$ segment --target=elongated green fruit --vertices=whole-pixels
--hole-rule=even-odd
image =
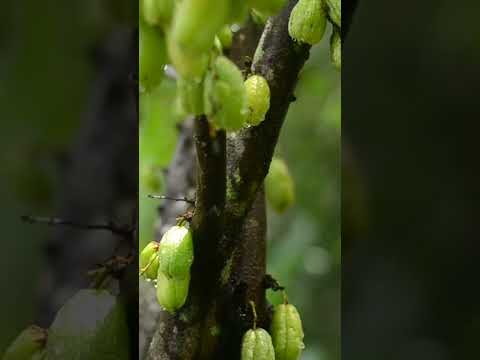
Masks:
[[[270,332],[272,336],[273,345],[275,350],[275,360],[298,360],[300,357],[302,352],[305,347],[303,341],[304,335],[301,318],[295,306],[288,304],[282,304],[275,307]]]
[[[275,355],[271,337],[270,336],[267,331],[261,328],[258,328],[254,330],[252,329],[247,331],[243,337],[241,355],[241,360],[275,360]]]
[[[338,27],[341,28],[341,0],[326,0],[326,2],[328,9],[328,13],[329,17],[334,24]]]
[[[248,115],[247,122],[251,125],[257,125],[261,123],[265,118],[265,116],[268,111],[270,107],[270,89],[268,83],[264,77],[257,75],[253,75],[246,80],[245,84],[247,96],[248,110]]]
[[[325,31],[326,25],[326,14],[323,5],[323,0],[300,0],[295,6],[290,16],[288,28],[290,36],[296,41],[309,44],[314,45],[321,41]]]
[[[186,80],[179,77],[177,84],[178,94],[182,108],[187,114],[200,115],[204,113],[204,107],[203,94],[204,86],[203,81],[193,80]]]
[[[178,42],[176,42],[173,36],[170,34],[167,38],[168,54],[171,61],[175,69],[182,78],[185,79],[199,81],[203,78],[208,66],[209,56],[209,51],[201,51],[193,50],[187,47],[180,46]]]
[[[331,60],[337,70],[341,71],[341,53],[342,51],[341,36],[339,31],[335,29],[332,34],[330,41],[330,54]]]
[[[185,227],[181,226],[174,226],[165,233],[160,243],[159,254],[159,267],[157,277],[157,299],[160,305],[168,311],[172,313],[181,308],[184,304],[187,298],[190,279],[190,268],[193,262],[193,245],[191,232]]]
[[[159,271],[163,273],[168,278],[185,278],[190,272],[190,268],[193,262],[193,244],[191,232],[184,226],[173,226],[162,237],[159,248],[159,256],[160,264]]]
[[[274,210],[281,213],[287,210],[295,201],[295,188],[293,180],[286,164],[281,158],[273,158],[270,167],[269,172],[265,179],[265,189],[267,201]]]
[[[232,24],[242,24],[247,19],[249,7],[247,1],[245,0],[230,0],[230,7],[228,19],[227,23]]]
[[[215,60],[211,70],[207,75],[205,80],[204,105],[206,114],[215,127],[229,131],[236,131],[243,127],[246,123],[248,111],[246,90],[242,74],[236,65],[224,56],[219,56]]]
[[[166,46],[165,39],[161,31],[157,28],[152,27],[140,21],[139,32],[139,78],[140,86],[142,91],[149,91],[159,85],[164,75],[163,69],[167,60]]]
[[[179,309],[185,304],[188,294],[190,279],[190,274],[188,273],[185,277],[181,278],[170,278],[166,276],[163,272],[158,272],[156,293],[159,304],[166,310],[171,313],[175,313]]]
[[[37,354],[42,352],[43,348],[44,349],[47,338],[47,334],[46,330],[36,326],[30,326],[21,332],[15,340],[13,341],[4,354],[2,358],[4,360],[28,360]]]
[[[173,15],[175,4],[175,0],[140,0],[140,11],[143,18],[146,23],[152,26],[167,26],[170,22]]]
[[[249,5],[249,6],[262,13],[269,16],[276,14],[285,5],[286,1],[284,0],[246,0]]]

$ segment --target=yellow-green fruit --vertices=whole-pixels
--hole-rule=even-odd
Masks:
[[[341,37],[340,33],[338,30],[334,30],[331,37],[330,42],[330,54],[331,60],[337,70],[341,70],[341,54],[342,50]]]
[[[157,28],[152,27],[146,24],[141,21],[139,28],[139,81],[141,90],[148,91],[159,85],[164,75],[163,69],[167,60],[165,39],[161,31]]]
[[[336,26],[340,28],[341,26],[341,0],[326,0],[326,2],[328,9],[328,13],[331,20]]]
[[[267,15],[255,9],[251,9],[251,13],[252,19],[255,23],[261,25],[265,25],[269,18],[269,15]]]
[[[249,5],[249,6],[260,12],[270,16],[276,14],[285,5],[286,1],[284,0],[246,0]]]
[[[275,360],[275,355],[271,337],[270,336],[267,331],[261,328],[258,328],[254,330],[252,329],[247,331],[243,337],[241,355],[241,360]]]
[[[161,306],[170,312],[174,312],[183,306],[187,297],[190,278],[190,268],[193,262],[193,244],[191,232],[185,227],[181,226],[174,226],[167,231],[162,238],[159,249],[159,265],[157,277],[157,298]]]
[[[290,36],[296,41],[309,44],[314,45],[321,41],[325,31],[326,25],[326,13],[322,5],[323,0],[300,0],[295,6],[290,16],[288,28]]]
[[[140,11],[143,18],[146,23],[152,26],[165,26],[169,24],[173,15],[175,4],[175,0],[141,0],[140,5],[141,6]]]
[[[223,27],[222,28],[217,34],[218,39],[219,39],[223,49],[228,49],[231,47],[233,39],[233,35],[229,25],[227,25]]]
[[[180,278],[168,278],[163,272],[158,272],[157,281],[157,288],[156,290],[157,300],[162,307],[169,312],[172,313],[176,312],[179,309],[185,304],[188,294],[190,279],[190,273],[186,277]]]
[[[203,89],[204,91],[203,81],[193,80],[186,80],[179,78],[177,82],[178,95],[180,100],[180,104],[183,110],[188,114],[196,115],[200,115],[204,113],[203,98]]]
[[[4,360],[26,360],[30,359],[37,354],[41,353],[45,345],[47,338],[47,331],[39,327],[35,326],[30,326],[21,332],[17,337],[11,344],[7,349],[2,358]]]
[[[295,306],[288,304],[282,304],[275,307],[270,332],[272,336],[273,345],[275,350],[275,360],[298,360],[300,357],[302,352],[305,347],[303,341],[304,335],[301,318]]]
[[[243,127],[246,123],[248,111],[246,90],[242,74],[236,65],[224,56],[218,56],[215,60],[211,70],[207,75],[205,81],[204,104],[206,114],[215,127],[229,131],[236,131]]]
[[[295,188],[293,179],[290,174],[286,164],[281,158],[273,158],[270,167],[269,172],[265,179],[265,189],[267,201],[274,210],[281,213],[287,210],[295,201]]]
[[[177,7],[173,21],[171,32],[172,39],[183,52],[188,53],[199,53],[207,51],[212,47],[214,38],[216,34],[226,22],[229,12],[230,0],[182,0]]]
[[[140,271],[146,267],[149,263],[152,256],[153,255],[158,253],[159,245],[159,243],[154,241],[150,241],[144,248],[140,253],[139,260],[139,265]]]
[[[171,35],[167,37],[168,54],[172,64],[180,76],[185,79],[200,81],[207,70],[209,58],[209,50],[205,51],[198,51],[190,49],[187,47],[182,47]]]
[[[265,118],[265,116],[268,111],[270,107],[270,89],[268,83],[264,77],[257,75],[253,75],[246,80],[245,84],[247,96],[248,112],[247,122],[251,125],[255,126],[261,123]]]

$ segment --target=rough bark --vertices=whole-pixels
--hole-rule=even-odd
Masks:
[[[246,330],[252,326],[252,316],[249,301],[255,301],[259,317],[258,326],[269,328],[270,314],[265,298],[266,227],[265,210],[265,201],[262,184],[268,170],[283,122],[291,102],[298,75],[309,55],[309,47],[293,43],[288,34],[288,21],[290,13],[297,1],[291,0],[285,8],[268,22],[257,48],[258,28],[252,25],[238,33],[230,55],[240,67],[265,77],[269,83],[272,97],[271,108],[262,124],[225,137],[223,132],[213,132],[205,118],[195,119],[195,140],[197,156],[196,206],[192,226],[194,236],[195,258],[192,270],[192,279],[187,302],[183,308],[173,316],[162,312],[149,351],[149,359],[168,360],[239,359],[241,338]],[[256,47],[256,56],[252,56]]]

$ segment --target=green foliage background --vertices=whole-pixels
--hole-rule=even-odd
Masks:
[[[315,47],[309,61],[302,74],[296,93],[297,100],[291,106],[277,151],[279,155],[286,159],[296,183],[297,203],[286,214],[278,215],[269,209],[269,236],[268,272],[287,287],[289,300],[299,308],[304,321],[306,350],[302,356],[303,360],[327,360],[340,359],[340,191],[341,75],[330,65],[328,44],[329,30],[321,44]],[[164,167],[168,165],[175,147],[175,123],[181,119],[175,107],[175,87],[173,81],[165,80],[152,96],[142,95],[141,109],[143,113],[140,134],[140,200],[140,239],[142,247],[153,239],[153,227],[157,214],[156,210],[157,202],[148,199],[146,195],[154,190],[161,193],[161,187],[154,189],[150,185],[151,167]],[[271,293],[268,298],[274,303],[281,301],[280,295]],[[157,186],[162,184],[161,174],[157,180]]]

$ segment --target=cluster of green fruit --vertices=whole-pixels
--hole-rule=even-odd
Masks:
[[[125,308],[120,300],[105,290],[84,289],[78,292],[64,304],[57,314],[53,322],[48,330],[35,326],[31,326],[22,331],[7,349],[2,358],[4,360],[54,360],[77,359],[90,359],[94,360],[113,359],[127,360],[129,356],[129,346],[128,331]]]
[[[312,45],[319,43],[323,37],[326,29],[327,19],[332,24],[333,29],[330,41],[330,49],[331,61],[339,71],[341,67],[341,0],[299,0],[292,11],[289,21],[289,35],[296,41]]]
[[[254,309],[254,323],[253,329],[248,330],[244,335],[242,343],[241,360],[299,360],[304,347],[303,339],[304,335],[300,316],[295,306],[287,303],[276,305],[274,312],[269,334],[265,329],[256,327],[256,315]]]
[[[139,77],[140,93],[149,93],[160,84],[164,75],[165,64],[172,64],[177,74],[177,101],[181,114],[206,115],[214,128],[235,131],[247,126],[257,126],[263,121],[270,106],[270,86],[264,77],[255,74],[245,80],[239,68],[223,54],[232,44],[233,33],[231,29],[232,25],[244,22],[251,11],[266,17],[276,14],[285,4],[285,0],[155,0],[140,0],[139,53]]]
[[[149,280],[156,281],[156,289],[157,299],[160,305],[166,310],[173,313],[183,306],[187,298],[190,281],[190,268],[193,262],[193,246],[192,235],[189,229],[182,225],[171,227],[163,236],[160,243],[152,241],[141,251],[139,261],[140,275]]]

